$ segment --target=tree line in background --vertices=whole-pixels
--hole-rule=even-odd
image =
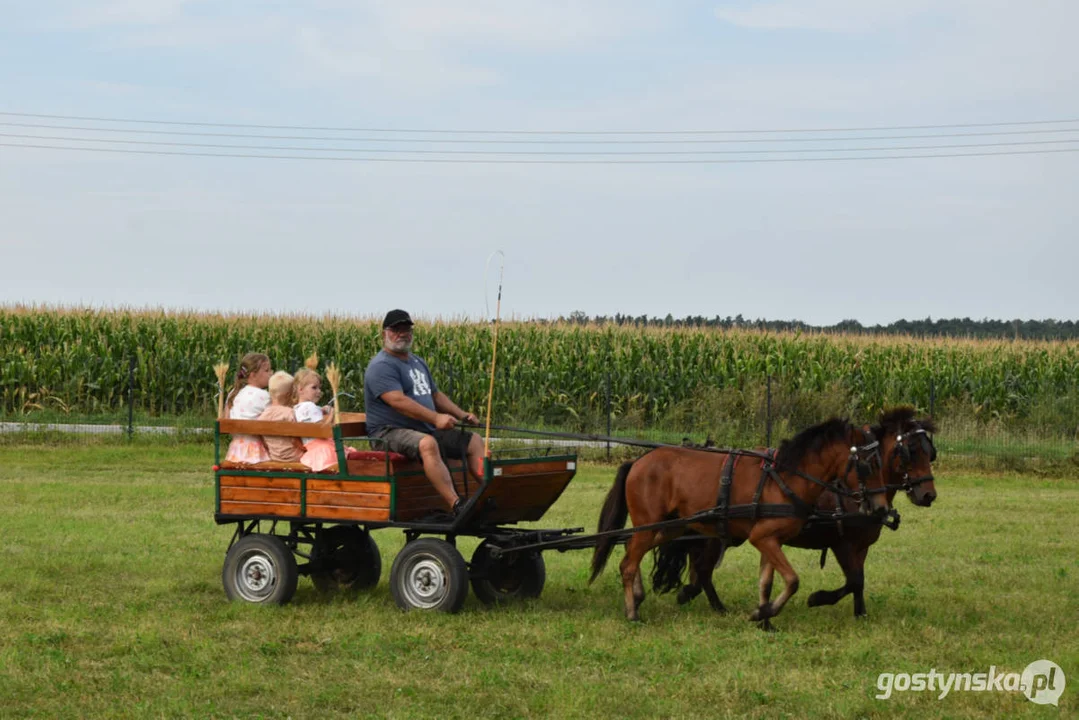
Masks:
[[[580,310],[550,322],[603,326],[607,325],[637,327],[741,329],[753,329],[786,332],[858,334],[867,335],[907,335],[919,337],[949,337],[954,338],[1055,340],[1079,338],[1079,323],[1071,320],[1006,320],[961,318],[908,320],[902,319],[886,325],[864,325],[855,319],[847,319],[833,325],[813,325],[797,320],[749,320],[740,315],[707,317],[698,315],[676,318],[669,314],[664,317],[634,316],[618,314],[590,316]]]

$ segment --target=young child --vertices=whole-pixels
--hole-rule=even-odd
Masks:
[[[328,405],[320,407],[316,404],[322,395],[321,378],[318,373],[311,369],[305,367],[298,370],[294,377],[294,384],[293,399],[295,403],[294,412],[296,421],[316,423],[323,422],[328,423],[332,421],[333,408]],[[310,442],[311,438],[305,438],[304,443]]]
[[[259,353],[248,353],[242,358],[236,376],[233,390],[229,394],[227,407],[229,419],[256,420],[271,402],[267,389],[272,372],[271,362],[266,355]],[[270,456],[260,436],[244,435],[233,435],[225,460],[246,464],[253,464],[269,460]]]
[[[316,404],[322,395],[321,378],[317,372],[306,367],[297,371],[294,384],[294,398],[297,404],[294,409],[295,419],[299,422],[330,424],[333,419],[333,409],[328,405],[321,408]],[[301,461],[315,472],[321,472],[338,464],[335,446],[332,440],[324,438],[304,438],[305,451]],[[345,453],[354,452],[351,448],[347,448]]]
[[[257,419],[265,421],[292,422],[296,421],[292,405],[294,382],[293,376],[283,371],[278,371],[269,378],[269,395],[272,403],[260,415]],[[268,450],[271,460],[282,462],[300,462],[304,454],[304,447],[299,438],[267,435],[262,437]]]

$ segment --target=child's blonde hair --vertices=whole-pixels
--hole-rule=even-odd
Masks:
[[[272,398],[291,401],[293,396],[294,380],[293,376],[284,371],[277,371],[270,377],[268,391]]]
[[[317,380],[321,382],[321,376],[314,370],[307,367],[298,369],[294,377],[294,383],[292,393],[292,400],[293,406],[299,402],[298,392],[305,386],[311,383],[312,380]]]

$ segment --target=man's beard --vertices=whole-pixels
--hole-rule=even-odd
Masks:
[[[396,353],[405,353],[410,350],[412,343],[412,338],[402,339],[395,341],[386,340],[386,348],[390,351]]]

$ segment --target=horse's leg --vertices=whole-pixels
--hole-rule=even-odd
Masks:
[[[727,614],[727,609],[718,596],[712,580],[715,568],[722,562],[726,547],[722,540],[714,539],[708,542],[700,558],[700,568],[698,568],[698,583],[701,584],[712,609],[719,614]]]
[[[773,630],[769,619],[772,613],[769,609],[766,613],[765,608],[770,606],[770,600],[773,587],[774,575],[774,567],[767,559],[763,551],[760,556],[759,571],[759,606],[751,615],[751,620],[761,621],[761,629],[769,631]]]
[[[699,566],[702,560],[702,556],[706,551],[704,547],[698,546],[693,543],[687,552],[689,565],[689,583],[682,586],[677,595],[677,602],[680,606],[693,600],[693,599],[702,592],[701,579],[702,572]]]
[[[755,537],[751,536],[750,541],[762,555],[762,570],[760,582],[761,596],[761,604],[749,619],[755,621],[765,621],[778,615],[789,599],[798,591],[799,577],[783,553],[778,539],[773,535],[763,535]],[[771,589],[772,575],[777,570],[784,580],[785,586],[780,596],[775,601],[768,601]],[[762,629],[771,629],[770,622],[762,624]]]
[[[620,566],[624,590],[625,611],[627,619],[634,621],[639,620],[638,609],[644,598],[643,582],[640,576],[640,564],[645,554],[653,545],[654,532],[646,531],[632,534],[626,545],[626,554]]]
[[[725,614],[727,609],[718,597],[712,579],[713,574],[715,569],[721,561],[726,548],[722,541],[715,539],[709,539],[700,544],[694,544],[688,552],[690,565],[690,582],[681,588],[677,597],[678,604],[686,604],[704,591],[713,610],[721,614]]]
[[[864,568],[869,546],[863,546],[854,553],[853,564],[847,575],[849,586],[854,595],[854,618],[865,618],[867,614],[864,597]]]
[[[809,607],[813,607],[825,605],[833,605],[854,590],[853,573],[856,552],[850,540],[843,539],[831,547],[832,551],[844,574],[845,584],[840,588],[833,590],[820,590],[811,594],[807,603]]]

